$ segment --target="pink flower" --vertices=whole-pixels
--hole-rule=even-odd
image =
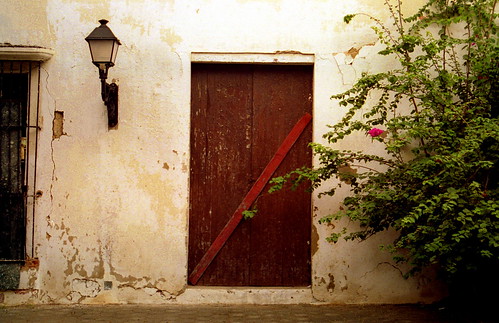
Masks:
[[[372,129],[368,131],[368,134],[372,137],[376,137],[380,135],[385,132],[384,130],[376,128],[372,128]]]

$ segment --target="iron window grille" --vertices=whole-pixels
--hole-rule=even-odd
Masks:
[[[40,77],[40,62],[28,61],[0,61],[0,262],[23,262],[30,257],[34,257],[34,234],[37,163],[39,127]]]

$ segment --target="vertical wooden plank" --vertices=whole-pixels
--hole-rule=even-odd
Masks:
[[[295,238],[287,240],[282,246],[283,259],[284,259],[281,276],[285,278],[284,285],[289,286],[307,286],[311,284],[311,226],[312,220],[311,211],[311,197],[310,193],[304,191],[304,187],[294,192],[286,191],[280,192],[281,195],[275,197],[287,205],[288,210],[293,210],[293,216],[282,211],[284,236],[293,231]],[[292,71],[293,77],[286,72],[287,77],[292,81],[289,90],[295,93],[294,100],[295,103],[289,106],[294,112],[288,110],[288,114],[292,116],[300,110],[307,111],[312,114],[313,80],[313,66],[295,66]],[[294,151],[289,156],[288,160],[282,165],[282,169],[278,170],[278,174],[284,174],[297,167],[306,166],[311,166],[312,162],[312,156],[311,149],[307,146],[312,140],[312,126],[311,124],[304,134],[296,144]]]
[[[209,140],[214,140],[214,149],[209,149],[213,154],[211,165],[214,169],[210,172],[216,175],[217,185],[211,197],[217,201],[213,203],[213,216],[211,242],[214,241],[229,219],[250,187],[249,181],[251,166],[251,139],[250,128],[252,117],[252,104],[251,100],[252,82],[247,66],[225,65],[223,67],[215,65],[213,67],[217,72],[210,73],[208,80],[209,98],[211,125]],[[243,286],[248,284],[249,272],[248,264],[249,232],[247,226],[239,226],[236,230],[234,236],[225,246],[214,261],[214,265],[207,270],[204,278],[209,285]]]
[[[266,286],[305,286],[310,284],[310,236],[311,224],[310,195],[300,190],[294,192],[287,190],[270,195],[265,195],[260,198],[257,207],[260,213],[251,220],[252,232],[251,241],[251,285]],[[295,120],[305,113],[312,113],[312,66],[255,66],[254,81],[253,165],[254,173],[263,167],[262,163],[287,133]],[[298,167],[311,165],[311,157],[310,150],[307,146],[311,139],[311,125],[309,125],[277,171],[276,176],[281,175]]]
[[[206,100],[203,108],[206,122],[203,133],[206,152],[203,158],[205,165],[204,173],[199,175],[203,183],[196,188],[191,181],[191,190],[205,190],[203,201],[191,203],[192,208],[204,213],[203,222],[210,222],[209,239],[204,235],[201,252],[190,260],[190,271],[194,267],[225,225],[243,197],[249,188],[251,141],[250,135],[251,113],[251,75],[241,67],[230,65],[199,65],[193,64],[193,74],[197,68],[207,70],[206,83]],[[198,284],[205,285],[246,285],[248,278],[248,253],[249,243],[247,227],[238,227],[238,232],[224,248]],[[196,217],[195,213],[191,214],[191,218]],[[193,147],[194,151],[200,147]]]
[[[189,229],[189,249],[188,266],[189,270],[195,266],[198,260],[202,257],[203,251],[210,239],[211,220],[208,211],[205,207],[205,201],[209,196],[209,191],[207,178],[207,135],[206,131],[207,127],[207,70],[200,67],[200,66],[192,65],[191,98],[191,109],[190,160],[190,206]]]

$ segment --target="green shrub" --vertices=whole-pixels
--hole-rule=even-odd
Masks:
[[[378,20],[372,17],[374,29],[385,48],[378,54],[393,57],[399,61],[398,68],[372,75],[364,74],[351,89],[331,97],[349,110],[340,122],[331,126],[323,136],[327,144],[310,144],[320,163],[314,169],[299,169],[273,181],[277,190],[290,181],[296,186],[303,182],[312,182],[312,188],[317,188],[327,180],[335,177],[337,185],[319,195],[334,195],[338,186],[347,185],[351,193],[344,200],[342,210],[321,219],[322,223],[347,218],[360,224],[360,230],[350,231],[344,227],[327,238],[334,243],[341,237],[348,240],[363,239],[390,228],[396,229],[400,234],[392,243],[382,247],[392,252],[395,260],[409,263],[412,269],[406,275],[413,274],[430,265],[437,265],[443,277],[452,282],[485,273],[497,275],[499,267],[499,165],[498,80],[499,72],[496,0],[429,0],[416,15],[406,18],[402,16],[399,0],[392,4],[386,1],[395,28],[387,28]],[[384,150],[378,154],[367,154],[361,151],[334,149],[336,144],[360,132],[382,144]],[[349,23],[357,15],[347,15],[344,22]]]

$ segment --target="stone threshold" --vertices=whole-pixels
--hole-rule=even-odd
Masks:
[[[261,305],[270,304],[310,304],[316,302],[312,295],[311,287],[299,288],[249,287],[197,287],[189,286],[184,292],[176,298],[176,303],[181,304],[257,304]]]

